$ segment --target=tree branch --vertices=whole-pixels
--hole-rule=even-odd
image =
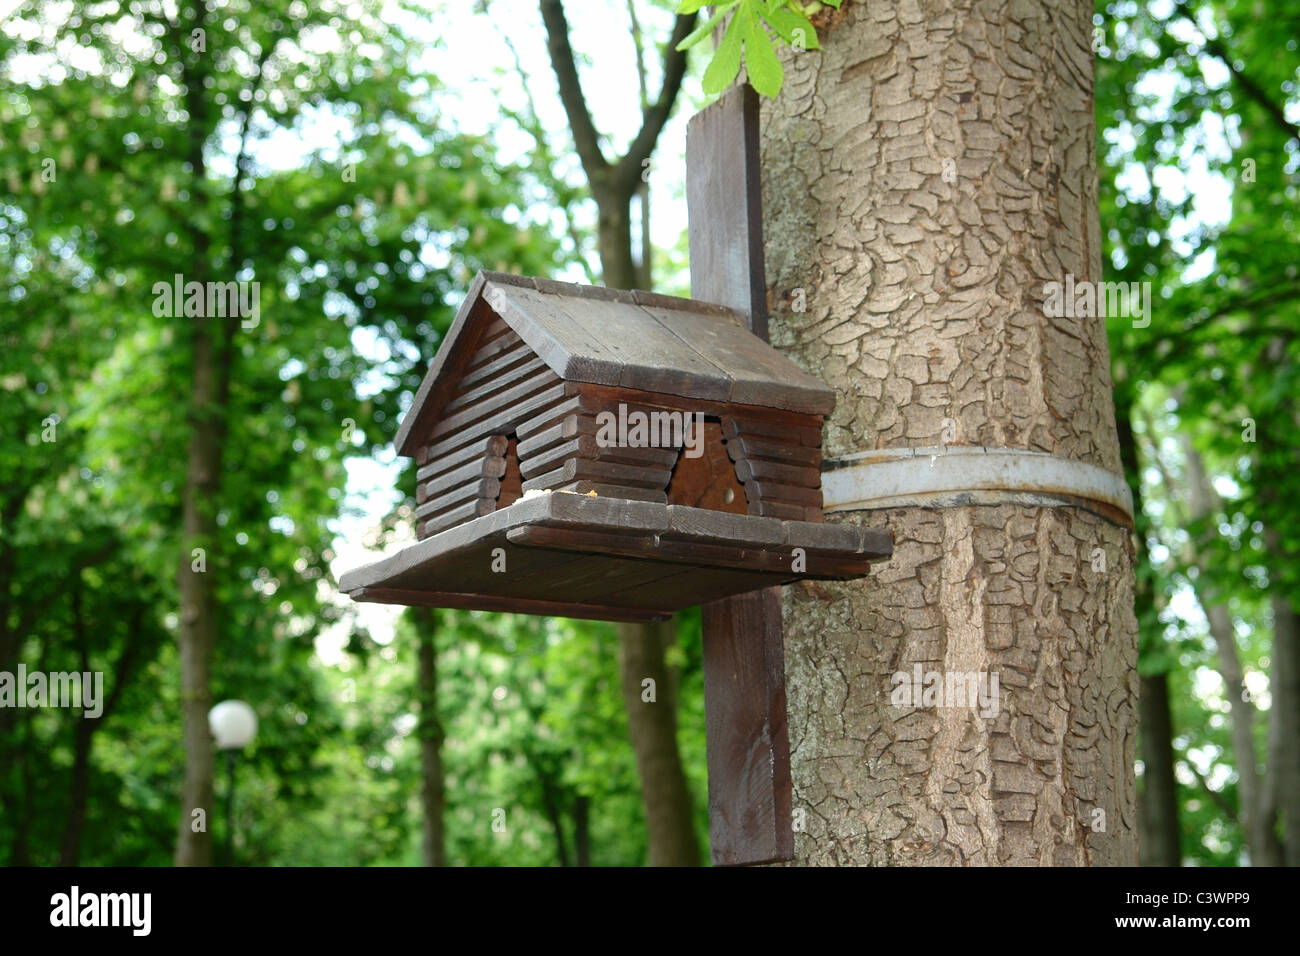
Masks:
[[[569,31],[561,0],[540,0],[540,10],[547,35],[547,47],[559,89],[559,93],[575,142],[577,152],[589,179],[594,183],[597,178],[605,175],[610,166],[599,145],[598,136],[583,94],[569,38]]]
[[[1286,119],[1284,111],[1257,83],[1237,68],[1231,56],[1222,43],[1216,38],[1207,37],[1196,22],[1183,0],[1177,0],[1176,7],[1179,13],[1201,36],[1205,50],[1220,61],[1228,70],[1232,77],[1250,99],[1254,100],[1285,133],[1300,141],[1300,127]]]
[[[1232,823],[1238,823],[1238,815],[1236,809],[1229,803],[1221,792],[1212,789],[1209,785],[1207,780],[1190,759],[1186,759],[1184,763],[1196,778],[1207,795],[1220,809]]]
[[[523,115],[517,115],[511,110],[509,115],[534,138],[537,150],[546,169],[550,170],[554,183],[555,198],[564,217],[566,232],[574,247],[575,254],[590,284],[596,284],[596,278],[583,250],[583,240],[578,230],[572,206],[574,201],[573,191],[555,171],[555,160],[546,138],[546,132],[538,115],[527,72],[515,46],[506,31],[498,27],[498,32],[512,57],[525,99],[527,113]]]
[[[695,28],[696,14],[676,17],[673,33],[663,50],[663,80],[659,98],[654,105],[643,111],[642,127],[630,146],[627,153],[618,164],[616,179],[629,197],[639,184],[643,161],[649,157],[672,110],[685,74],[687,59],[686,52],[675,48]]]

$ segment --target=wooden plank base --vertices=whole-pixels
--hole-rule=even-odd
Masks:
[[[852,525],[788,521],[616,498],[549,492],[522,499],[502,509],[438,533],[380,561],[344,574],[339,587],[357,600],[562,615],[613,620],[649,620],[694,605],[802,579],[844,579],[863,575],[871,563],[889,556],[892,550],[886,533]]]

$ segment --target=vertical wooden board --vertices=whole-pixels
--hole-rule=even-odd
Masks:
[[[744,865],[793,859],[790,764],[785,692],[780,587],[773,587],[703,605],[703,634],[711,856],[716,865]],[[757,94],[747,85],[732,89],[689,121],[687,140],[687,186],[692,298],[733,307],[746,316],[749,329],[765,341],[768,337],[761,211]]]
[[[703,604],[703,647],[711,852],[716,865],[740,865],[787,860],[793,857],[791,783],[779,586]]]
[[[768,338],[762,231],[758,123],[759,113],[758,94],[746,83],[723,94],[718,101],[695,115],[688,123],[686,148],[688,221],[692,298],[729,307],[749,316],[749,329],[764,340]]]

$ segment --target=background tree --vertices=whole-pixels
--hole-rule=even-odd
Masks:
[[[616,288],[636,288],[649,280],[648,246],[642,246],[643,269],[634,261],[631,204],[645,180],[643,175],[660,134],[674,107],[686,68],[686,54],[676,48],[693,31],[695,14],[679,15],[662,55],[660,94],[651,105],[643,95],[641,127],[621,157],[606,159],[582,90],[561,0],[541,0],[540,8],[560,97],[597,211],[597,239],[603,284]],[[649,839],[649,860],[652,865],[694,865],[700,863],[700,851],[692,819],[691,799],[678,750],[675,693],[649,707],[642,697],[644,679],[652,679],[658,688],[672,688],[676,678],[664,656],[676,639],[676,629],[644,624],[620,625],[622,685],[632,743],[637,756]],[[641,58],[640,31],[633,16],[640,84],[645,89],[645,69]],[[648,210],[642,205],[642,220],[647,220]]]

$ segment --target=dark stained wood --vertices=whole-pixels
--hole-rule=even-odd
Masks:
[[[422,520],[417,523],[417,537],[423,538],[428,537],[439,531],[490,513],[495,509],[494,501],[477,499],[466,504]]]
[[[461,379],[458,394],[462,394],[466,391],[484,382],[525,362],[537,360],[537,355],[512,333],[513,342],[506,338],[497,340],[501,347],[479,364],[471,367]],[[475,355],[483,355],[482,350]]]
[[[516,437],[511,435],[504,457],[506,468],[501,480],[500,491],[496,504],[497,509],[508,507],[522,495],[522,483]]]
[[[532,411],[522,419],[516,429],[516,433],[521,441],[529,439],[538,433],[566,419],[568,416],[584,412],[589,407],[589,400],[580,394],[581,386],[573,383],[567,383],[564,395],[560,401],[544,406]]]
[[[547,450],[556,445],[582,435],[595,435],[599,428],[594,416],[570,411],[560,421],[532,434],[529,438],[519,440],[519,451],[522,456],[530,457]]]
[[[350,597],[358,601],[417,606],[486,610],[597,620],[662,622],[672,615],[668,612],[599,605],[462,594],[431,591],[415,591],[387,588],[362,588],[350,593]]]
[[[728,440],[728,451],[734,447],[738,458],[776,461],[788,464],[808,466],[820,470],[821,460],[821,452],[819,447],[809,447],[797,444],[768,441],[753,437],[738,436]]]
[[[623,362],[602,343],[601,339],[592,337],[585,328],[576,322],[564,306],[565,300],[556,295],[540,292],[535,288],[513,287],[491,281],[485,286],[484,293],[489,301],[499,301],[505,310],[504,317],[528,344],[566,379],[618,385],[623,371]]]
[[[348,593],[364,587],[474,594],[530,600],[569,599],[569,582],[591,590],[591,603],[667,611],[768,585],[807,577],[836,579],[861,573],[867,562],[888,554],[888,535],[849,525],[817,525],[777,521],[684,507],[553,492],[519,500],[510,506],[456,525],[371,565],[343,575],[339,586]],[[806,570],[793,571],[793,546],[805,547]],[[497,549],[505,549],[507,573],[497,573],[492,564]],[[659,585],[673,576],[665,565],[690,573],[673,587]],[[599,581],[606,572],[619,597],[600,592]]]
[[[710,832],[726,834],[730,839],[711,845],[715,865],[739,865],[788,860],[793,857],[792,790],[786,705],[780,588],[769,588],[702,605],[704,635],[703,662],[705,692]]]
[[[559,486],[554,490],[574,493],[580,495],[613,498],[636,501],[655,502],[663,505],[668,501],[666,491],[652,489],[615,485],[584,479]]]
[[[808,552],[805,559],[807,570],[797,573],[792,570],[793,557],[789,549],[745,546],[701,541],[676,540],[664,536],[650,537],[640,534],[624,534],[614,528],[602,531],[540,526],[527,526],[507,532],[507,540],[518,545],[624,556],[642,556],[651,560],[698,565],[715,569],[724,568],[766,572],[789,579],[844,579],[859,576],[868,571],[870,558],[856,554],[845,555]]]
[[[427,442],[429,429],[438,408],[454,385],[479,344],[460,334],[479,323],[490,321],[493,311],[481,297],[487,281],[486,275],[480,273],[471,284],[465,299],[415,396],[410,410],[400,424],[393,443],[399,455],[410,455],[419,444]]]
[[[447,510],[453,506],[472,499],[486,499],[495,501],[500,493],[502,485],[500,477],[480,477],[456,485],[439,494],[435,497],[428,497],[423,501],[418,501],[417,517],[423,518]],[[483,466],[500,465],[504,474],[505,462],[499,459],[485,459]]]
[[[808,513],[807,506],[785,502],[763,499],[760,494],[756,494],[754,499],[749,506],[749,514],[757,516],[774,517],[786,520],[805,521]]]
[[[758,480],[759,481],[770,480],[775,483],[808,488],[820,488],[820,469],[805,466],[789,465],[777,462],[757,459],[753,460],[745,458],[736,463],[736,472],[742,481]]]
[[[697,412],[723,420],[735,416],[738,410],[744,414],[746,421],[770,423],[772,427],[784,425],[794,428],[815,428],[820,445],[820,420],[818,416],[786,411],[781,409],[746,406],[739,409],[735,403],[710,401],[654,392],[629,392],[623,389],[585,383],[576,383],[577,390],[582,394],[584,402],[580,407],[597,412],[604,410],[616,412],[620,403],[626,404],[629,410],[653,410],[661,409]]]
[[[420,487],[432,498],[484,477],[499,478],[505,473],[505,462],[499,453],[484,455],[456,469],[434,477],[421,483]]]
[[[747,493],[753,493],[758,501],[781,501],[814,508],[820,512],[822,504],[822,493],[820,489],[780,484],[763,480],[746,482]]]
[[[504,435],[493,435],[472,446],[467,446],[465,453],[465,464],[480,457],[493,457],[503,455],[508,444]],[[462,459],[444,454],[435,460],[431,460],[417,470],[417,481],[422,482],[458,467],[463,467],[459,463]],[[431,446],[422,446],[423,451]]]
[[[554,374],[540,357],[532,356],[525,361],[499,372],[473,388],[457,394],[444,408],[444,414],[450,416],[464,409],[479,405],[495,405],[494,397],[510,388],[532,380],[540,380],[549,383],[555,380]]]
[[[749,410],[733,410],[732,414],[723,416],[724,435],[728,438],[754,436],[761,437],[767,440],[784,442],[812,447],[820,447],[822,443],[821,422],[813,416],[802,416],[803,421],[780,420],[775,416],[745,416],[737,419],[736,412]]]
[[[569,459],[559,468],[543,474],[527,478],[523,484],[523,491],[553,489],[576,480],[589,479],[606,483],[663,491],[672,475],[668,467],[651,467],[584,459]],[[527,468],[525,462],[520,469]]]
[[[748,502],[744,487],[737,479],[736,471],[723,443],[720,423],[705,420],[702,454],[695,458],[687,458],[684,449],[677,461],[666,490],[668,503],[739,514],[746,514]]]
[[[465,444],[491,434],[509,434],[512,430],[518,433],[517,422],[525,421],[530,416],[543,413],[569,396],[579,387],[573,383],[560,382],[522,400],[503,399],[500,409],[459,431],[450,427],[444,434],[434,434],[441,446],[451,453]],[[434,449],[434,455],[438,454],[440,449]]]
[[[648,336],[647,331],[661,314],[685,315],[681,311],[639,306],[633,309],[611,309],[599,302],[588,299],[577,299],[564,302],[564,309],[576,324],[624,366],[624,371],[636,369],[635,388],[677,394],[687,390],[693,396],[726,402],[730,397],[732,382],[727,373],[677,337],[666,335]],[[629,385],[629,378],[624,373],[617,384]]]
[[[511,387],[504,387],[492,394],[489,400],[481,401],[477,404],[440,419],[431,432],[431,437],[436,439],[451,433],[464,430],[485,420],[490,420],[504,415],[506,421],[518,416],[518,404],[540,393],[549,394],[555,387],[565,384],[545,365],[520,382],[506,382]]]
[[[686,146],[688,223],[692,298],[727,306],[746,316],[750,330],[766,342],[768,335],[764,257],[761,221],[761,186],[758,147],[758,95],[747,85],[734,88],[689,120]]]
[[[706,742],[710,796],[710,850],[714,865],[745,865],[793,859],[790,762],[786,712],[780,589],[775,588],[704,604],[703,636],[706,695]],[[687,188],[692,297],[729,306],[744,314],[749,330],[767,341],[767,293],[763,251],[758,98],[751,86],[742,83],[690,119],[687,136]],[[794,435],[796,441],[815,426],[820,444],[820,419],[782,420],[775,415],[758,418]],[[762,433],[734,421],[735,408],[721,412],[724,437]]]
[[[601,447],[595,435],[580,435],[526,456],[525,475],[537,474],[557,467],[570,458],[575,458],[626,463],[631,465],[671,469],[677,460],[678,452],[673,448],[622,446]]]

